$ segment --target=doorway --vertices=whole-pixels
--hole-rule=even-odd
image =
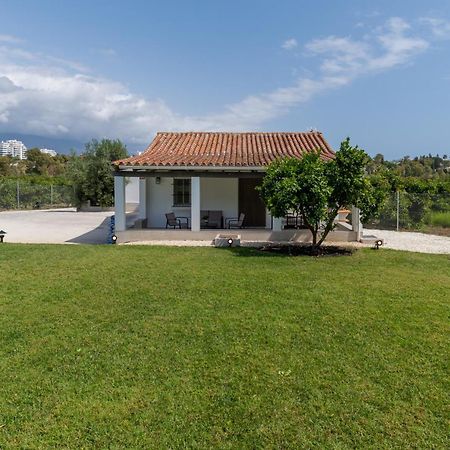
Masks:
[[[262,183],[262,178],[239,178],[238,187],[238,197],[239,213],[245,213],[244,227],[265,227],[266,223],[266,208],[259,194],[255,188]]]

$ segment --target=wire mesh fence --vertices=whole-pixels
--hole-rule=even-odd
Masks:
[[[18,180],[0,179],[0,210],[23,209],[62,207],[68,207],[75,205],[74,190],[72,186],[47,184],[38,184],[27,181]]]
[[[423,230],[430,227],[446,228],[450,228],[450,194],[439,194],[396,192],[389,196],[378,217],[364,225],[368,228],[373,228],[391,230]]]

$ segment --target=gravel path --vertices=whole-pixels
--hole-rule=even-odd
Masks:
[[[384,240],[384,247],[399,250],[410,251],[424,253],[450,254],[450,237],[438,236],[415,232],[401,232],[382,230],[364,229],[364,235],[374,235]]]
[[[112,212],[86,213],[77,212],[72,208],[65,209],[21,211],[14,211],[0,212],[0,229],[7,231],[4,242],[39,243],[105,243],[108,234],[109,218]],[[450,237],[439,236],[413,232],[401,232],[381,230],[364,229],[364,235],[374,235],[384,240],[386,248],[426,253],[450,254]],[[133,242],[134,245],[205,246],[212,246],[212,241],[184,240],[186,241],[157,240],[142,242]],[[351,243],[357,247],[362,244]]]
[[[414,232],[400,232],[381,230],[364,229],[364,235],[374,235],[384,240],[384,247],[392,249],[425,253],[450,254],[450,237],[446,237]],[[164,240],[155,240],[153,241],[142,241],[125,243],[121,245],[148,245],[185,246],[212,246],[211,241],[186,240],[182,241]],[[361,244],[355,242],[353,243],[340,243],[341,245],[348,246],[361,247]],[[336,245],[336,243],[330,243],[330,245]],[[247,244],[243,242],[244,247]]]

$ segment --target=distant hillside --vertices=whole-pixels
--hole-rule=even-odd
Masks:
[[[20,133],[0,133],[0,141],[4,140],[15,139],[20,140],[29,148],[33,147],[54,149],[58,153],[65,154],[69,154],[73,148],[79,154],[84,148],[85,142],[78,141],[73,139],[67,139],[24,134]],[[142,151],[147,147],[134,144],[126,144],[130,154],[138,153],[138,151]]]
[[[46,137],[34,135],[30,135],[18,133],[0,133],[0,141],[3,140],[15,139],[20,140],[29,148],[35,147],[42,148],[48,148],[53,149],[59,153],[66,154],[70,153],[70,150],[73,149],[79,152],[84,148],[84,143],[76,140],[68,139],[63,139],[50,137]]]

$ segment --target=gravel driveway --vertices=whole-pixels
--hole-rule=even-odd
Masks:
[[[109,226],[109,217],[114,213],[110,212],[77,212],[73,207],[63,209],[22,211],[10,211],[0,212],[0,229],[6,230],[5,242],[20,243],[82,243],[97,244],[106,243]],[[364,229],[364,235],[374,235],[384,240],[386,248],[426,253],[450,254],[450,237],[437,236],[414,232],[402,232],[368,229]],[[158,241],[157,245],[170,245],[175,243]],[[202,245],[211,245],[210,240]],[[183,245],[190,245],[186,241]],[[180,245],[180,241],[175,244]]]
[[[415,232],[402,232],[368,229],[364,229],[364,235],[374,235],[381,239],[383,239],[385,243],[384,247],[393,249],[425,253],[450,254],[450,237],[438,236]]]
[[[114,213],[110,212],[77,212],[75,208],[65,208],[63,209],[18,211],[8,211],[0,212],[0,229],[6,231],[5,242],[18,243],[76,243],[105,244],[107,239],[109,228],[109,217]]]

